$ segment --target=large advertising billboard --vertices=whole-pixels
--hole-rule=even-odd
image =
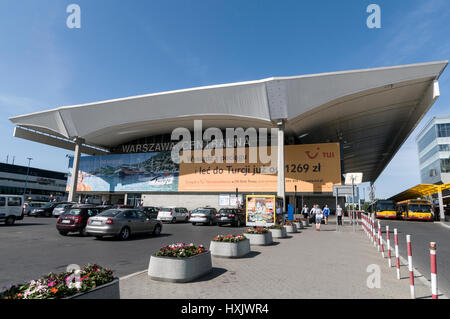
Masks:
[[[92,156],[85,156],[80,158],[79,173],[78,180],[77,191],[110,192],[129,191],[133,192],[154,191],[178,191],[178,169],[179,165],[172,162],[171,157],[171,152],[162,152],[123,154]],[[73,168],[73,157],[69,163],[69,168]],[[69,174],[67,188],[70,184],[71,178]]]
[[[244,163],[205,163],[207,162],[178,164],[171,162],[171,151],[119,154],[81,157],[80,164],[77,191],[108,192],[175,192],[179,191],[188,192],[234,192],[237,187],[240,192],[277,192],[277,161],[275,156],[271,165],[259,162],[249,163],[249,148],[245,148],[244,157]],[[294,192],[297,185],[297,192],[332,192],[332,185],[340,185],[341,177],[339,143],[324,143],[322,144],[296,145],[285,146],[285,174],[286,192]],[[69,187],[71,178],[69,173],[68,185]],[[73,166],[71,158],[69,168]],[[237,148],[234,155],[238,157]]]

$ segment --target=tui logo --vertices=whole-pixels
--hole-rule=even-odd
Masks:
[[[317,152],[313,154],[311,154],[311,151],[305,151],[305,153],[308,157],[310,159],[315,159],[319,154],[320,147],[318,147],[317,150]]]

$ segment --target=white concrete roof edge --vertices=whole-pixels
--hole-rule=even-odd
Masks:
[[[329,76],[346,74],[359,73],[374,71],[391,70],[395,69],[425,66],[445,64],[436,76],[437,80],[448,64],[449,60],[443,60],[441,61],[437,61],[402,65],[382,67],[359,69],[343,71],[321,73],[300,75],[299,76],[273,77],[257,80],[220,84],[205,86],[183,89],[159,92],[114,99],[105,100],[67,106],[62,106],[47,110],[34,112],[16,116],[9,117],[9,120],[14,123],[18,123],[17,119],[39,114],[43,114],[63,110],[109,103],[116,102],[125,101],[148,97],[197,91],[211,89],[256,84],[260,84],[272,81],[289,80],[316,77]]]

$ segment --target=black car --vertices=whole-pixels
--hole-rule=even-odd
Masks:
[[[89,218],[95,216],[102,211],[94,205],[86,204],[79,204],[73,206],[60,215],[57,220],[56,224],[56,228],[60,234],[64,236],[71,232],[78,232],[82,236],[86,236],[86,228],[87,222]]]
[[[226,224],[230,224],[231,226],[240,227],[244,225],[245,225],[245,219],[246,217],[244,212],[242,209],[234,208],[221,208],[216,215],[216,221],[219,226],[225,225]]]
[[[48,203],[47,203],[41,207],[33,209],[31,211],[29,215],[31,216],[38,217],[43,216],[47,217],[51,217],[54,209],[55,209],[55,207],[61,204],[73,204],[69,202],[50,202]]]
[[[142,207],[138,207],[138,211],[139,210],[143,212],[151,218],[154,219],[156,219],[158,215],[159,209],[159,207],[147,206],[140,206]]]

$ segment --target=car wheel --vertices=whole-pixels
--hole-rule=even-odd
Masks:
[[[63,236],[67,236],[68,232],[66,231],[59,231],[59,234]]]
[[[15,221],[15,217],[13,216],[9,216],[5,221],[5,225],[13,225]]]
[[[155,236],[159,236],[161,232],[161,225],[158,224],[156,225],[155,226],[152,234]]]
[[[95,238],[97,239],[101,239],[104,237],[100,235],[96,235]]]
[[[192,225],[195,226],[196,224],[196,222],[193,222]]]
[[[130,236],[130,229],[127,227],[123,227],[119,234],[119,238],[122,240],[127,240]]]

